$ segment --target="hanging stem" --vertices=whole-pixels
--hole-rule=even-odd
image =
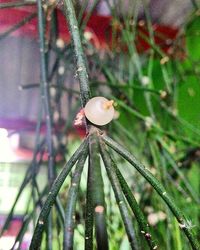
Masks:
[[[140,208],[137,203],[137,202],[126,181],[122,175],[120,171],[113,160],[111,158],[113,165],[115,168],[116,174],[120,183],[122,190],[133,212],[139,225],[142,235],[144,236],[151,250],[152,249],[157,249],[157,246],[153,243],[150,232],[149,227],[145,218]]]
[[[49,186],[50,188],[55,178],[54,165],[54,154],[53,150],[52,129],[52,117],[50,103],[50,98],[48,82],[47,69],[48,67],[46,54],[45,49],[45,21],[43,9],[42,4],[42,0],[37,0],[38,20],[39,43],[40,51],[40,71],[41,93],[41,99],[42,97],[45,113],[45,115],[47,131],[46,137],[48,152],[48,176]],[[52,215],[50,211],[50,216],[48,217],[47,234],[46,240],[47,244],[47,249],[52,250],[52,240],[53,236],[52,227],[53,222],[52,221]]]
[[[28,2],[20,1],[18,2],[13,2],[15,3],[11,2],[5,3],[0,3],[0,9],[11,8],[13,8],[25,6],[35,5],[35,2]]]
[[[23,192],[23,191],[31,181],[33,176],[35,172],[35,168],[39,166],[39,164],[40,163],[36,162],[36,157],[38,153],[41,149],[43,145],[43,142],[42,142],[39,144],[38,142],[39,138],[36,143],[37,145],[35,148],[33,159],[28,168],[25,174],[25,176],[20,187],[13,204],[11,209],[2,228],[0,233],[0,237],[2,236],[5,231],[8,227],[12,219],[14,212],[14,211],[19,200]],[[39,169],[38,170],[39,172]]]
[[[64,0],[65,14],[66,18],[67,18],[72,37],[72,38],[74,45],[74,49],[76,57],[77,71],[77,75],[78,73],[80,87],[82,106],[84,107],[90,97],[90,92],[87,72],[85,59],[81,42],[79,29],[78,24],[73,5],[71,0]]]
[[[47,129],[47,133],[46,137],[48,150],[48,177],[50,184],[50,186],[54,179],[54,172],[53,168],[54,162],[53,150],[52,131],[52,118],[50,104],[50,99],[48,82],[47,77],[47,65],[45,51],[45,36],[44,38],[45,33],[44,12],[43,14],[42,1],[40,0],[37,1],[38,13],[38,29],[39,33],[40,53],[40,79],[42,87],[41,92],[41,97],[43,101],[45,112],[45,116]]]
[[[199,250],[200,248],[199,244],[194,236],[192,231],[190,227],[188,227],[187,222],[183,214],[175,204],[175,203],[172,199],[167,193],[163,186],[160,183],[151,173],[148,169],[144,167],[141,163],[137,161],[135,157],[132,156],[129,152],[116,142],[104,134],[102,134],[102,137],[106,144],[112,148],[123,157],[132,165],[136,168],[139,173],[144,177],[157,192],[160,196],[165,202],[167,204],[171,211],[174,215],[179,223],[180,228],[182,228],[189,241],[191,245],[194,250]]]
[[[82,11],[82,15],[80,19],[82,19],[82,24],[80,21],[81,25],[81,29],[83,32],[90,18],[93,13],[93,12],[97,6],[99,4],[100,0],[94,0],[91,6],[90,7],[89,11],[87,11],[85,16],[83,19],[83,13]]]
[[[131,247],[134,250],[138,249],[137,243],[136,241],[133,223],[131,218],[129,212],[120,184],[115,171],[115,166],[114,168],[113,164],[110,159],[109,155],[106,151],[104,142],[100,141],[100,149],[101,155],[103,159],[106,170],[112,186],[115,196],[123,221],[126,231]]]
[[[93,205],[92,188],[92,179],[91,174],[93,170],[92,171],[92,167],[89,163],[88,165],[88,169],[87,186],[86,204],[85,227],[85,250],[93,250],[93,231],[94,217]]]
[[[79,95],[80,93],[79,91],[63,86],[58,86],[55,84],[49,84],[49,88],[53,88],[56,89],[60,88],[60,90],[67,92],[70,94]],[[40,84],[38,83],[29,83],[31,84],[21,85],[20,86],[20,87],[22,90],[36,88],[40,87]]]
[[[16,237],[15,242],[11,249],[11,250],[15,250],[17,245],[19,250],[20,249],[23,239],[24,236],[27,231],[28,226],[29,224],[33,219],[35,212],[37,209],[37,208],[41,206],[41,200],[48,191],[47,185],[40,194],[40,195],[36,201],[34,205],[34,207],[32,211],[31,212],[29,211],[30,207],[30,200],[28,205],[23,219],[23,223],[21,228]]]
[[[44,204],[39,216],[37,223],[31,243],[30,248],[30,250],[39,250],[40,248],[42,237],[42,233],[44,229],[48,216],[53,205],[55,203],[56,197],[62,185],[72,168],[76,162],[86,149],[88,144],[88,140],[85,140],[76,151],[69,160],[63,168],[61,172],[55,180],[48,195],[45,203]]]
[[[105,218],[106,210],[104,192],[104,185],[102,177],[100,161],[99,149],[97,131],[93,126],[92,129],[93,130],[92,134],[90,129],[89,144],[89,163],[91,171],[90,178],[91,178],[92,190],[92,197],[94,214],[95,224],[96,239],[97,245],[97,249],[100,250],[106,250],[109,248],[108,245],[108,239],[106,221],[106,216]]]
[[[54,250],[52,248],[53,234],[52,230],[53,228],[52,211],[50,211],[50,213],[47,219],[47,224],[45,230],[46,228],[46,249],[50,250]]]
[[[64,225],[65,218],[65,214],[61,201],[59,196],[56,197],[56,201],[55,205],[57,210],[60,217],[61,224]]]
[[[82,154],[78,162],[72,178],[71,185],[69,190],[68,195],[66,210],[65,218],[64,233],[63,249],[65,250],[69,250],[73,249],[73,242],[75,223],[75,214],[76,204],[78,193],[79,186],[80,184],[81,176],[84,166],[85,161],[87,156],[87,150],[85,150],[84,154]]]

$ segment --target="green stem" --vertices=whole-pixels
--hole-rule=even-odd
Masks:
[[[99,150],[97,131],[94,127],[92,130],[94,129],[94,131],[90,134],[89,139],[89,163],[91,172],[90,175],[92,187],[92,197],[94,214],[95,228],[96,235],[97,249],[100,250],[107,250],[109,249],[108,244],[108,239],[106,221],[106,209],[104,193],[104,185],[101,170],[101,168]]]
[[[144,87],[137,85],[127,85],[127,82],[121,82],[116,78],[114,78],[114,82],[116,83],[110,83],[110,81],[106,82],[103,82],[95,80],[90,83],[93,85],[98,85],[96,86],[101,85],[110,86],[111,89],[117,89],[115,88],[124,89],[128,89],[130,91],[132,89],[140,90],[145,92],[149,92],[153,94],[159,95],[160,97],[160,92],[157,90],[149,87],[148,89],[148,87]]]
[[[176,250],[181,250],[183,249],[182,245],[181,240],[180,228],[176,220],[174,218],[173,222],[174,232],[175,232],[173,236],[174,236],[175,246]]]
[[[89,0],[84,0],[80,5],[81,9],[80,7],[78,15],[77,20],[80,25],[83,18],[84,12],[85,12],[88,5]]]
[[[61,224],[64,225],[64,222],[65,218],[64,220],[65,216],[65,213],[60,199],[59,196],[57,196],[55,205],[57,210],[60,217]]]
[[[103,141],[100,141],[100,150],[101,154],[107,173],[113,189],[118,206],[121,214],[122,218],[126,231],[128,238],[130,243],[131,249],[135,250],[138,249],[138,248],[135,236],[134,228],[133,224],[132,219],[130,216],[128,208],[123,194],[120,183],[116,174],[114,165],[110,158],[108,153],[106,151],[106,146]]]
[[[76,56],[77,72],[79,79],[81,96],[82,106],[84,107],[90,97],[90,93],[88,77],[84,55],[80,37],[80,34],[78,24],[75,13],[73,5],[71,0],[64,0],[65,14],[66,18],[67,18],[72,37],[72,38],[74,45],[74,51]]]
[[[63,183],[74,165],[84,151],[87,146],[88,142],[89,141],[85,140],[84,141],[79,147],[69,160],[65,165],[62,170],[61,172],[55,180],[49,193],[42,209],[39,216],[38,220],[31,243],[30,248],[30,250],[39,250],[40,248],[42,237],[42,233],[44,229],[49,214],[52,207],[55,202],[58,193]]]
[[[81,177],[82,172],[84,167],[84,165],[87,155],[87,150],[85,150],[85,151],[81,156],[78,162],[72,178],[71,185],[69,190],[68,195],[66,210],[65,218],[64,233],[63,249],[66,250],[72,250],[73,248],[73,242],[75,223],[75,214],[76,204],[78,193]]]
[[[45,17],[43,8],[42,4],[42,0],[37,0],[38,20],[39,45],[40,51],[40,71],[41,93],[41,99],[42,97],[45,113],[46,124],[47,130],[46,139],[48,151],[48,176],[49,186],[50,188],[55,178],[54,165],[54,158],[52,134],[52,117],[50,103],[50,97],[49,90],[47,73],[47,69],[48,67],[46,54],[45,49]],[[53,221],[52,213],[50,212],[48,219],[46,243],[47,241],[47,249],[52,250],[52,245],[53,233],[52,229]]]
[[[141,210],[137,203],[137,202],[126,181],[122,175],[120,171],[113,160],[112,161],[113,165],[115,168],[116,174],[120,183],[122,190],[135,216],[140,228],[142,234],[145,238],[148,244],[150,249],[156,249],[156,245],[153,242],[150,232],[149,227]]]
[[[106,144],[116,151],[119,154],[124,158],[132,165],[136,168],[139,173],[144,177],[157,192],[163,200],[167,204],[171,211],[174,215],[179,223],[180,226],[187,237],[191,245],[194,250],[199,250],[200,248],[199,244],[194,236],[192,231],[190,227],[187,226],[187,221],[183,214],[176,205],[174,201],[172,199],[167,193],[163,186],[160,183],[151,173],[148,169],[144,167],[141,163],[137,161],[137,159],[133,156],[124,148],[120,145],[104,134],[102,134],[102,137]]]
[[[51,210],[47,219],[46,235],[46,249],[50,250],[54,250],[52,249],[53,245],[52,247],[53,237],[53,215]]]
[[[90,6],[90,10],[87,12],[85,17],[84,18],[82,23],[81,24],[81,29],[83,32],[90,18],[93,13],[93,12],[100,1],[101,0],[94,0],[92,4],[92,6]]]
[[[92,167],[89,163],[88,165],[88,169],[87,184],[87,188],[86,203],[86,207],[85,224],[85,250],[93,250],[93,232],[94,216],[93,205],[92,188],[92,179],[91,177]]]

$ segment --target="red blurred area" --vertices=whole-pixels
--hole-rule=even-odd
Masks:
[[[89,41],[99,50],[122,50],[126,53],[127,49],[122,38],[122,33],[124,29],[124,24],[116,20],[110,16],[101,16],[94,13],[88,20],[85,30],[85,34]],[[12,28],[15,25],[17,25],[30,15],[37,12],[36,5],[17,8],[6,8],[0,10],[0,35]],[[156,45],[165,53],[170,53],[173,41],[177,36],[178,32],[178,28],[154,24],[152,27],[153,39]],[[137,28],[134,42],[139,53],[143,53],[149,50],[151,46],[149,42],[150,36],[145,22],[141,20],[136,24]],[[30,21],[14,31],[9,35],[16,36],[26,36],[33,39],[38,39],[37,17],[36,16],[30,20]],[[26,129],[33,132],[35,129],[35,122],[30,122],[26,120],[21,120],[21,119],[13,121],[8,119],[7,122],[5,119],[0,121],[1,127],[17,130]],[[61,9],[56,8],[58,27],[58,36],[63,39],[66,43],[70,43],[70,34],[67,25],[66,19]],[[85,135],[85,130],[83,126],[79,126],[74,128],[81,137]],[[47,127],[43,124],[41,128],[41,132],[45,132]],[[0,0],[0,3],[7,3],[9,2]],[[33,154],[29,152],[29,159]],[[51,13],[49,9],[49,13],[47,10],[47,16]],[[46,160],[48,157],[46,154],[45,156]],[[83,16],[86,17],[87,13]],[[21,152],[22,155],[25,152]],[[28,155],[27,151],[25,154]]]
[[[23,219],[21,218],[14,218],[11,222],[9,227],[8,228],[4,233],[3,236],[17,236],[17,234],[18,234],[23,222]],[[0,224],[1,224],[0,226],[2,227],[4,223],[5,219],[4,215],[3,217],[2,215],[0,218]]]
[[[98,49],[113,49],[118,48],[124,49],[123,41],[121,41],[121,35],[124,27],[123,23],[115,20],[110,16],[101,16],[94,13],[89,19],[86,26],[85,31],[90,34],[89,39],[94,46]],[[0,14],[0,30],[1,34],[23,20],[36,11],[36,6],[26,6],[26,7],[3,9],[1,9]],[[174,27],[165,26],[157,25],[153,25],[153,34],[155,43],[165,52],[167,53],[171,45],[171,41],[175,39],[178,33],[178,29]],[[136,36],[135,41],[137,49],[141,53],[148,50],[151,46],[148,41],[149,37],[149,33],[147,27],[143,21],[138,22]],[[34,17],[30,22],[25,24],[21,27],[15,31],[11,33],[11,35],[20,36],[27,36],[33,38],[37,38],[37,17]],[[70,39],[70,34],[67,26],[66,19],[61,10],[57,8],[58,31],[59,37],[63,39],[65,42],[69,43]],[[86,12],[84,16],[88,16]],[[114,32],[117,35],[113,36]]]

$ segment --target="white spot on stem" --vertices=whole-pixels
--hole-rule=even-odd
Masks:
[[[59,49],[63,49],[65,47],[65,43],[63,39],[59,38],[56,40],[56,45]]]
[[[145,120],[145,125],[147,129],[150,129],[152,127],[153,123],[153,119],[150,117],[146,117]]]
[[[65,71],[65,70],[64,66],[60,66],[58,69],[58,73],[59,75],[63,75]]]
[[[150,82],[150,78],[147,76],[143,76],[141,80],[142,81],[142,85],[145,86],[149,84]]]
[[[39,220],[39,224],[42,225],[45,223],[41,220]]]
[[[162,65],[168,62],[169,61],[169,57],[167,56],[163,57],[160,61],[160,65],[161,63]]]
[[[91,32],[87,31],[85,31],[84,34],[84,38],[88,41],[92,39],[93,35]]]
[[[182,229],[187,227],[185,226],[187,225],[179,223],[179,227]]]
[[[83,69],[84,68],[80,67],[77,69],[77,72],[81,72]]]

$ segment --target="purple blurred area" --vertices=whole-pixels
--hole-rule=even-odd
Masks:
[[[17,216],[13,218],[10,224],[10,225],[6,231],[0,239],[0,249],[3,250],[11,249],[12,246],[15,241],[15,237],[16,237],[23,223],[23,217],[21,216]],[[20,250],[28,250],[30,245],[31,237],[31,231],[30,233],[28,230],[23,239],[23,242],[21,243]],[[3,225],[5,221],[6,217],[6,216],[1,215],[0,218],[0,230]]]

